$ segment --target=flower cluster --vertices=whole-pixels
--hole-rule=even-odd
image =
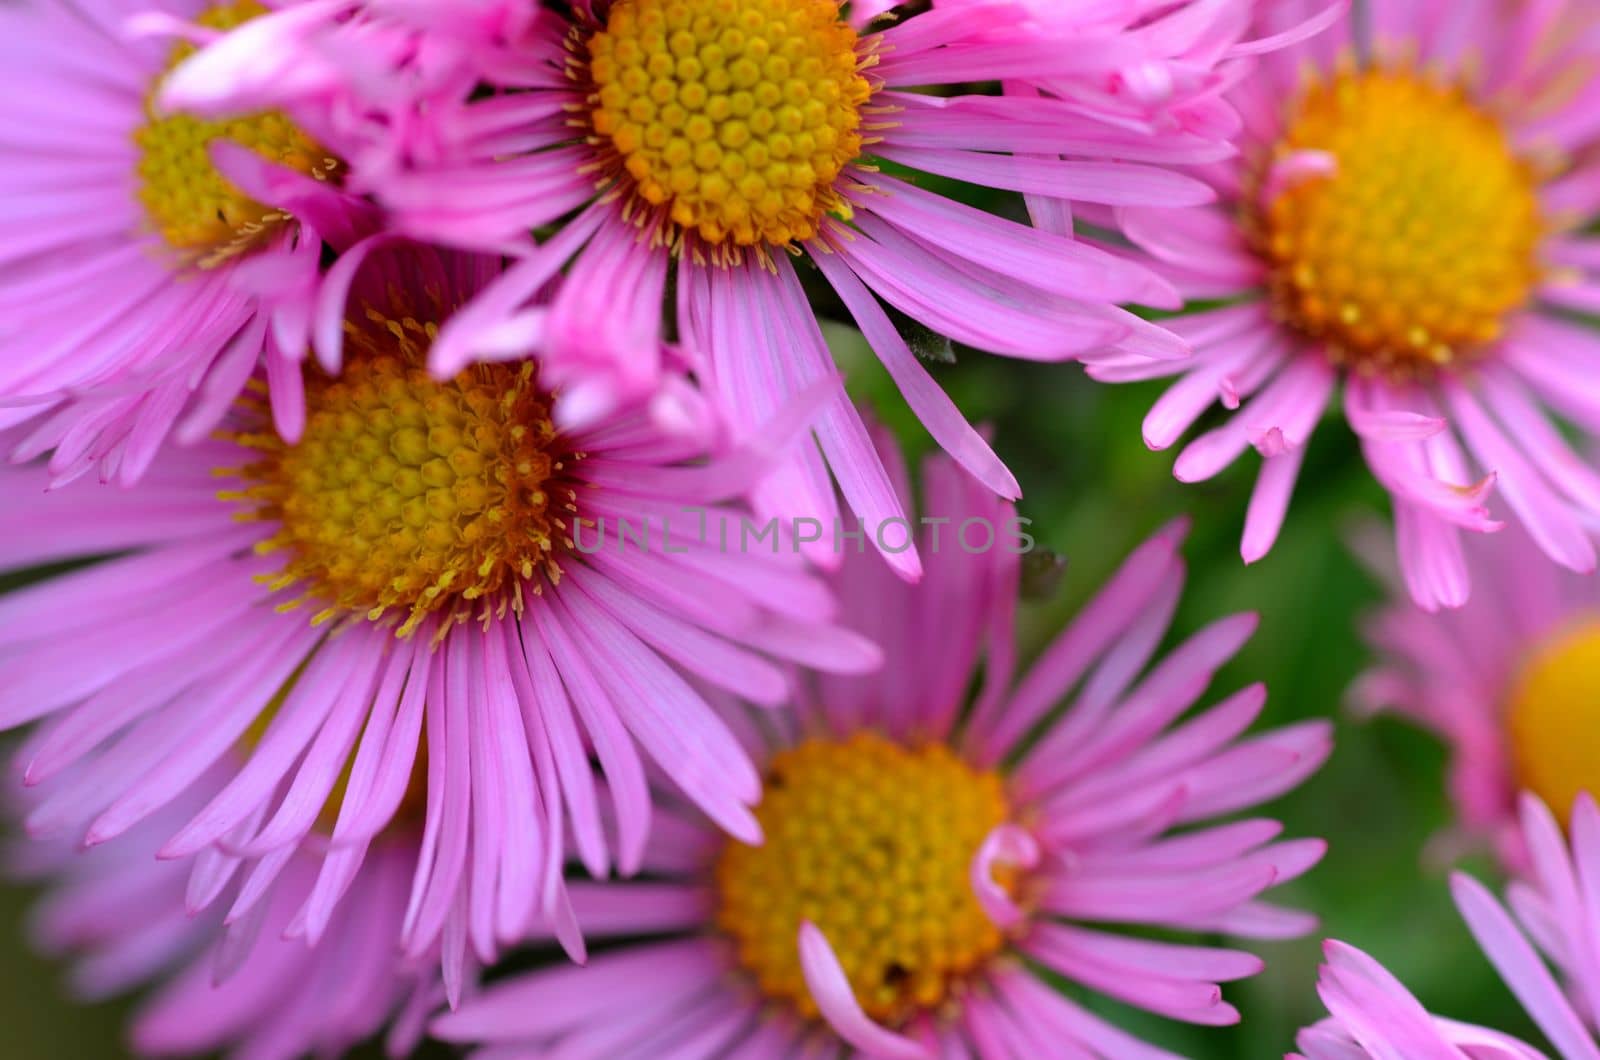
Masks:
[[[1180,480],[1210,479],[1253,446],[1265,461],[1244,517],[1244,560],[1263,558],[1283,527],[1312,431],[1335,392],[1395,515],[1398,600],[1372,622],[1376,662],[1354,698],[1418,717],[1452,740],[1464,837],[1490,840],[1512,874],[1516,923],[1478,883],[1456,878],[1457,903],[1489,955],[1565,1057],[1600,1058],[1586,1021],[1600,1008],[1596,714],[1600,653],[1593,584],[1600,477],[1577,433],[1600,433],[1600,338],[1571,314],[1600,308],[1600,18],[1578,2],[1262,0],[26,0],[0,8],[0,151],[0,730],[16,730],[11,867],[48,888],[34,931],[88,997],[147,991],[130,1036],[141,1054],[337,1055],[379,1034],[401,1056],[430,1036],[499,1056],[1174,1057],[1097,1000],[1206,1028],[1242,1019],[1223,987],[1265,967],[1236,941],[1300,938],[1319,921],[1264,897],[1317,865],[1327,845],[1248,812],[1300,786],[1332,753],[1332,723],[1318,716],[1257,730],[1267,691],[1259,682],[1198,706],[1257,628],[1251,613],[1190,629],[1179,619],[1187,520],[1155,531],[1062,623],[1024,607],[1034,532],[994,430],[971,423],[930,363],[981,352],[1124,382],[1177,376],[1143,425],[1157,450],[1224,407],[1176,461]],[[1333,1017],[1301,1035],[1309,1058],[1538,1057],[1512,1038],[1432,1017],[1369,957],[1334,943],[1320,992]],[[887,378],[934,447],[915,476],[896,436],[844,387],[845,349]],[[1570,847],[1537,799],[1574,810]]]

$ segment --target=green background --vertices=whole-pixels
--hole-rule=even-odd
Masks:
[[[1270,557],[1247,569],[1237,555],[1243,516],[1258,459],[1252,452],[1212,483],[1185,487],[1170,477],[1172,454],[1146,451],[1139,422],[1162,385],[1098,386],[1072,366],[1031,365],[960,351],[955,362],[929,365],[974,420],[995,425],[997,447],[1024,484],[1023,510],[1039,543],[1066,558],[1065,571],[1053,592],[1028,604],[1024,631],[1035,648],[1141,539],[1172,518],[1187,512],[1195,523],[1185,551],[1191,574],[1173,637],[1239,610],[1259,611],[1262,629],[1212,688],[1211,700],[1258,679],[1271,689],[1264,725],[1329,716],[1337,723],[1337,751],[1323,772],[1272,808],[1294,836],[1325,836],[1332,845],[1324,864],[1276,895],[1322,915],[1325,932],[1367,949],[1388,964],[1435,1011],[1536,1035],[1474,947],[1448,900],[1443,871],[1424,864],[1423,845],[1449,818],[1442,790],[1443,751],[1430,737],[1392,720],[1354,721],[1341,709],[1345,690],[1369,658],[1354,629],[1360,616],[1378,603],[1380,594],[1343,544],[1351,525],[1383,513],[1385,505],[1344,428],[1330,419],[1314,438],[1284,534]],[[28,954],[22,941],[24,891],[0,890],[0,1056],[46,1060],[123,1055],[119,1034],[124,1008],[114,1003],[79,1008],[62,999],[62,969]],[[1314,991],[1318,940],[1257,946],[1269,965],[1261,977],[1225,988],[1245,1017],[1240,1027],[1186,1028],[1109,1003],[1099,1005],[1116,1020],[1185,1055],[1201,1058],[1281,1057],[1297,1027],[1322,1015]],[[835,330],[833,339],[853,391],[920,452],[929,444],[881,370],[853,336]]]

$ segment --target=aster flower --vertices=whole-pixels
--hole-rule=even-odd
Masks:
[[[420,832],[402,829],[376,844],[348,884],[348,899],[333,916],[316,951],[299,938],[295,912],[317,883],[317,858],[300,851],[290,858],[272,895],[250,906],[240,876],[216,859],[204,879],[228,899],[199,917],[186,913],[187,865],[154,857],[166,836],[224,786],[227,772],[219,768],[148,820],[90,852],[69,839],[18,842],[8,851],[11,870],[49,890],[32,913],[29,930],[37,946],[49,954],[74,958],[71,981],[74,994],[91,1001],[161,983],[132,1016],[129,1046],[140,1055],[190,1055],[220,1052],[253,1058],[337,1055],[388,1028],[389,1052],[407,1056],[421,1037],[425,1016],[445,997],[437,970],[425,959],[401,957],[395,950]],[[227,901],[237,901],[251,911],[224,914]]]
[[[766,749],[761,846],[728,842],[695,813],[675,813],[645,857],[651,882],[574,885],[575,913],[588,934],[634,940],[597,954],[578,975],[551,968],[497,983],[433,1026],[447,1041],[487,1043],[486,1055],[793,1055],[807,1046],[829,1056],[846,1046],[867,1055],[1169,1057],[1066,998],[1029,966],[1039,966],[1097,993],[1177,1020],[1216,1025],[1239,1019],[1216,984],[1256,974],[1262,963],[1249,953],[1127,936],[1113,924],[1273,938],[1303,934],[1314,921],[1260,901],[1258,895],[1315,865],[1325,846],[1318,840],[1278,841],[1279,824],[1261,819],[1202,825],[1288,791],[1319,766],[1329,749],[1329,726],[1317,721],[1242,739],[1265,702],[1259,685],[1179,722],[1256,625],[1252,615],[1233,616],[1203,630],[1145,672],[1179,597],[1184,569],[1175,552],[1183,530],[1170,528],[1143,545],[1021,679],[1013,681],[1017,548],[1015,513],[941,456],[926,473],[928,577],[916,588],[899,581],[875,555],[849,556],[837,579],[847,615],[886,647],[887,663],[877,675],[809,681],[780,726],[740,726],[747,742]],[[967,699],[981,655],[985,666],[975,703]]]
[[[458,984],[467,942],[484,961],[537,916],[553,918],[574,950],[560,883],[566,842],[596,875],[639,868],[652,820],[645,761],[730,832],[755,842],[759,776],[736,739],[685,677],[773,705],[788,695],[777,659],[853,671],[877,664],[876,649],[828,623],[833,601],[796,555],[720,546],[741,509],[719,501],[759,472],[766,458],[754,448],[709,462],[686,439],[666,439],[639,413],[615,416],[579,433],[556,430],[536,362],[473,367],[442,383],[421,368],[439,322],[494,275],[488,261],[401,246],[370,258],[351,288],[340,376],[307,379],[304,437],[291,447],[272,432],[259,398],[238,403],[224,438],[162,453],[138,488],[122,491],[80,482],[46,495],[42,468],[0,474],[0,566],[123,553],[0,599],[0,727],[44,719],[20,754],[25,781],[49,791],[28,816],[30,830],[49,833],[86,818],[90,846],[116,837],[178,797],[219,761],[246,752],[219,792],[159,849],[163,857],[197,856],[197,880],[241,860],[245,892],[257,901],[301,846],[330,848],[300,915],[308,939],[320,937],[372,844],[411,806],[424,822],[401,938],[413,956],[446,939],[446,974]],[[216,899],[212,885],[195,882],[190,898],[198,908]],[[591,750],[607,781],[602,791],[590,773]],[[799,427],[777,423],[774,445]]]
[[[1253,446],[1264,459],[1246,518],[1242,555],[1252,563],[1269,552],[1285,517],[1309,437],[1336,390],[1373,474],[1392,496],[1402,570],[1411,595],[1428,610],[1462,605],[1471,591],[1460,531],[1491,532],[1502,524],[1488,507],[1492,490],[1552,560],[1575,571],[1593,571],[1596,551],[1584,528],[1600,515],[1600,475],[1564,441],[1552,412],[1588,431],[1600,430],[1600,403],[1592,381],[1600,340],[1561,311],[1600,306],[1597,244],[1584,232],[1600,212],[1595,17],[1590,4],[1462,4],[1449,0],[1373,0],[1370,40],[1358,39],[1355,20],[1264,58],[1258,75],[1238,81],[1228,96],[1246,118],[1237,159],[1195,169],[1219,193],[1216,206],[1187,209],[1121,207],[1113,221],[1189,299],[1229,304],[1166,322],[1197,350],[1191,363],[1089,369],[1108,382],[1181,374],[1144,421],[1145,441],[1156,450],[1174,445],[1214,403],[1234,413],[1181,450],[1174,471],[1185,483],[1209,479]]]
[[[1434,731],[1447,742],[1453,756],[1450,785],[1462,828],[1448,843],[1489,842],[1513,870],[1527,865],[1515,814],[1518,790],[1532,790],[1551,805],[1570,805],[1580,791],[1600,791],[1600,755],[1593,740],[1581,737],[1593,726],[1600,697],[1600,588],[1590,579],[1543,562],[1537,545],[1517,527],[1470,543],[1464,553],[1476,587],[1472,599],[1458,611],[1430,616],[1413,606],[1391,570],[1391,602],[1365,623],[1365,635],[1378,659],[1352,689],[1352,702],[1364,712],[1392,709]]]
[[[1531,795],[1522,802],[1522,825],[1537,868],[1534,883],[1514,885],[1509,896],[1515,918],[1477,881],[1461,873],[1451,879],[1456,905],[1486,956],[1563,1060],[1597,1060],[1600,1056],[1594,1013],[1600,1012],[1600,912],[1591,883],[1600,869],[1600,814],[1591,795],[1583,794],[1572,809],[1570,846],[1547,808]],[[1318,990],[1332,1017],[1301,1032],[1297,1060],[1545,1060],[1545,1054],[1527,1044],[1492,1030],[1433,1016],[1398,981],[1371,957],[1342,943],[1330,942]],[[1562,974],[1560,983],[1545,961]]]
[[[370,211],[336,187],[340,163],[280,113],[267,111],[216,121],[163,113],[154,100],[167,72],[195,49],[189,42],[170,43],[173,28],[204,41],[268,10],[253,0],[212,4],[175,0],[138,4],[44,0],[0,9],[0,62],[14,75],[0,107],[0,188],[8,205],[0,222],[0,427],[29,427],[11,436],[9,457],[25,461],[48,451],[58,481],[91,471],[126,484],[139,478],[170,431],[189,442],[208,434],[266,353],[274,377],[289,373],[306,348],[307,325],[324,247],[344,248],[370,223]],[[287,417],[279,424],[291,436],[299,426]],[[146,33],[134,34],[134,14],[142,16]]]
[[[1019,495],[1015,479],[918,362],[882,303],[957,341],[1026,360],[1179,358],[1183,345],[1113,303],[1177,304],[1171,288],[1145,269],[1069,237],[1072,202],[1178,207],[1210,200],[1210,189],[1169,165],[1221,159],[1231,150],[1218,133],[1218,67],[1254,49],[1231,5],[1138,0],[1072,7],[1021,0],[953,0],[899,21],[880,3],[842,4],[834,0],[601,0],[563,5],[351,2],[297,4],[210,47],[175,74],[164,99],[211,114],[270,104],[289,107],[351,161],[350,181],[385,205],[390,225],[418,239],[525,253],[525,259],[444,331],[431,356],[438,374],[533,344],[562,393],[557,422],[574,425],[658,386],[672,341],[739,438],[832,366],[796,261],[811,265],[848,311],[933,437],[967,469],[1002,497]],[[874,528],[904,515],[858,416],[841,396],[817,420],[814,446],[763,484],[756,501],[764,511],[839,522],[830,471],[851,510]],[[932,176],[1026,195],[1056,231],[1029,228],[918,186]],[[1026,88],[1034,98],[984,96],[959,86],[1002,79]],[[546,308],[528,304],[562,269],[565,276]],[[915,549],[888,555],[908,577],[920,569]],[[828,565],[836,554],[820,545],[811,556]],[[530,229],[549,237],[531,249]]]

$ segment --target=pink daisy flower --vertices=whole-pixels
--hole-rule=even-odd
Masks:
[[[225,437],[161,453],[138,488],[114,491],[83,482],[46,494],[43,468],[0,473],[0,567],[121,554],[0,599],[0,728],[43,720],[20,752],[25,781],[47,791],[27,822],[46,833],[85,819],[90,846],[120,835],[178,797],[221,760],[247,752],[219,791],[159,848],[163,858],[194,856],[197,881],[231,866],[256,901],[304,846],[329,848],[300,916],[311,940],[321,935],[372,845],[398,820],[420,819],[422,835],[401,937],[414,957],[446,938],[446,974],[458,983],[466,945],[485,961],[538,917],[553,917],[573,948],[560,880],[567,842],[594,873],[638,871],[651,827],[647,761],[716,822],[754,843],[760,776],[739,742],[695,688],[709,685],[774,705],[789,696],[780,660],[854,672],[876,666],[880,654],[858,636],[828,625],[834,602],[797,555],[721,545],[743,511],[720,500],[761,472],[766,458],[753,449],[707,463],[687,440],[664,438],[640,413],[619,414],[582,431],[557,431],[536,362],[472,367],[446,382],[425,373],[426,348],[440,321],[495,274],[486,260],[400,247],[371,258],[350,291],[341,376],[307,378],[303,438],[291,447],[273,432],[258,398],[238,402]],[[216,900],[211,883],[195,882],[189,896],[197,908]],[[776,424],[774,446],[800,426]],[[591,777],[591,751],[606,782]]]
[[[429,961],[395,953],[419,836],[387,837],[376,844],[348,885],[347,899],[327,924],[317,950],[306,946],[295,911],[317,884],[316,858],[303,852],[291,856],[272,895],[256,902],[240,886],[240,875],[215,861],[204,881],[226,896],[219,906],[197,917],[186,911],[185,895],[193,885],[183,862],[156,860],[155,853],[169,834],[225,785],[226,770],[219,769],[145,822],[90,852],[69,839],[19,842],[9,850],[11,871],[50,889],[32,913],[29,931],[42,951],[72,958],[71,990],[87,1002],[162,982],[131,1018],[130,1047],[140,1055],[189,1055],[219,1052],[260,1059],[339,1054],[386,1029],[391,1056],[408,1055],[420,1039],[426,1015],[445,999],[438,973]],[[230,901],[250,909],[223,914]]]
[[[1203,826],[1291,789],[1319,766],[1331,746],[1328,724],[1316,721],[1243,739],[1265,700],[1258,684],[1180,722],[1255,626],[1254,616],[1233,616],[1199,632],[1147,671],[1182,589],[1181,529],[1168,529],[1142,546],[1021,679],[1013,680],[1017,529],[1012,510],[939,457],[926,473],[927,510],[941,517],[922,537],[931,562],[926,580],[912,588],[873,555],[849,557],[836,582],[848,614],[886,647],[887,665],[875,676],[808,681],[782,725],[740,725],[746,743],[765,752],[762,846],[730,842],[687,808],[673,815],[645,856],[651,882],[574,885],[575,912],[588,935],[633,939],[597,955],[576,975],[550,968],[498,983],[433,1025],[447,1041],[487,1043],[486,1056],[832,1055],[845,1046],[870,1056],[1079,1056],[1126,1060],[1171,1058],[1066,998],[1028,966],[1033,964],[1105,996],[1174,1019],[1213,1025],[1238,1021],[1217,984],[1256,974],[1262,962],[1246,953],[1124,935],[1118,925],[1275,938],[1302,935],[1315,921],[1261,902],[1259,894],[1309,869],[1325,850],[1320,840],[1278,841],[1280,825],[1260,818]],[[984,673],[974,703],[967,697],[982,655]]]
[[[1396,577],[1391,579],[1392,602],[1366,622],[1366,635],[1378,661],[1354,686],[1351,699],[1363,711],[1392,709],[1440,734],[1453,754],[1450,785],[1464,834],[1448,840],[1452,848],[1464,840],[1490,843],[1514,871],[1527,865],[1516,818],[1517,792],[1530,789],[1551,805],[1570,805],[1581,791],[1600,791],[1600,749],[1586,736],[1600,719],[1600,587],[1591,579],[1544,563],[1536,544],[1517,528],[1471,542],[1464,555],[1476,587],[1471,601],[1457,611],[1429,616],[1412,605]]]
[[[190,442],[208,435],[266,353],[273,378],[290,373],[306,347],[310,308],[325,247],[343,248],[370,222],[370,211],[337,188],[341,163],[279,112],[262,112],[217,122],[163,113],[155,100],[168,71],[195,48],[170,41],[174,30],[203,41],[268,10],[253,0],[208,5],[188,0],[41,0],[0,10],[0,62],[14,75],[0,107],[0,189],[8,205],[0,221],[0,428],[30,424],[11,439],[8,455],[22,462],[48,452],[58,481],[89,472],[127,484],[140,477],[169,433]],[[133,32],[135,13],[161,39]],[[286,418],[279,424],[291,437],[299,425]]]
[[[1563,1060],[1600,1060],[1595,1014],[1600,1011],[1600,911],[1593,884],[1600,875],[1600,811],[1587,793],[1573,806],[1569,843],[1545,805],[1529,795],[1522,802],[1522,826],[1537,869],[1532,883],[1513,885],[1508,898],[1515,917],[1477,881],[1461,873],[1451,883],[1457,907],[1488,959]],[[1545,1054],[1525,1043],[1495,1031],[1430,1015],[1405,987],[1372,958],[1344,944],[1329,941],[1318,990],[1332,1017],[1301,1032],[1294,1060],[1545,1060]],[[1560,972],[1560,983],[1546,962]]]
[[[1593,75],[1600,37],[1592,5],[1460,3],[1455,0],[1373,0],[1370,39],[1359,39],[1356,19],[1265,58],[1257,75],[1239,81],[1227,96],[1246,118],[1237,158],[1193,170],[1217,191],[1216,205],[1181,209],[1120,206],[1113,221],[1189,299],[1229,304],[1165,322],[1195,347],[1192,362],[1089,368],[1107,382],[1181,375],[1144,421],[1145,441],[1156,450],[1175,445],[1214,403],[1234,413],[1182,449],[1174,473],[1186,483],[1209,479],[1254,446],[1264,460],[1246,518],[1241,553],[1251,563],[1268,553],[1284,520],[1309,437],[1340,385],[1345,415],[1372,472],[1393,497],[1401,565],[1410,594],[1427,610],[1462,605],[1471,589],[1459,531],[1489,532],[1502,525],[1487,507],[1492,488],[1550,558],[1576,571],[1593,571],[1596,552],[1585,527],[1600,517],[1600,475],[1571,449],[1550,417],[1556,412],[1588,431],[1600,431],[1600,396],[1592,382],[1600,340],[1560,311],[1600,307],[1600,244],[1584,233],[1600,213],[1600,80]]]
[[[1002,497],[1017,497],[1018,483],[915,357],[883,303],[952,339],[994,353],[1035,360],[1180,358],[1186,351],[1173,337],[1114,306],[1127,300],[1176,307],[1176,293],[1147,269],[1070,237],[1072,202],[1175,207],[1210,201],[1211,189],[1171,165],[1222,159],[1237,120],[1216,95],[1263,43],[1247,41],[1239,4],[1129,0],[1071,7],[1020,0],[945,0],[904,20],[884,14],[889,4],[820,0],[586,0],[568,5],[311,0],[223,39],[178,71],[163,98],[210,114],[270,104],[290,108],[351,161],[350,182],[386,206],[388,224],[416,238],[526,256],[444,332],[432,352],[432,370],[447,376],[471,361],[536,347],[561,394],[557,422],[575,426],[657,388],[674,344],[739,438],[833,366],[801,278],[815,278],[851,315],[930,433],[959,463]],[[755,501],[764,512],[840,521],[830,472],[850,509],[874,528],[904,515],[859,416],[841,395],[818,418],[814,446],[762,484]],[[918,185],[937,177],[1027,195],[1048,232],[975,209]],[[1020,92],[995,98],[962,86],[1004,79]],[[908,577],[920,570],[917,551],[887,556]],[[565,276],[547,305],[530,303],[559,273]],[[812,558],[831,565],[836,553],[818,545]]]

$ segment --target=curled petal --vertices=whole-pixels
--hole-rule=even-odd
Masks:
[[[892,1032],[871,1020],[862,1009],[856,999],[843,969],[822,931],[813,922],[805,921],[800,926],[798,942],[802,971],[807,985],[824,1019],[840,1036],[868,1056],[897,1060],[931,1060],[929,1053],[921,1044],[903,1035]]]
[[[971,862],[970,877],[974,892],[984,911],[997,926],[1003,929],[1012,929],[1022,922],[1026,914],[994,878],[993,869],[996,864],[1007,864],[1030,870],[1038,864],[1041,855],[1037,842],[1027,830],[1012,824],[1003,824],[991,830]]]

